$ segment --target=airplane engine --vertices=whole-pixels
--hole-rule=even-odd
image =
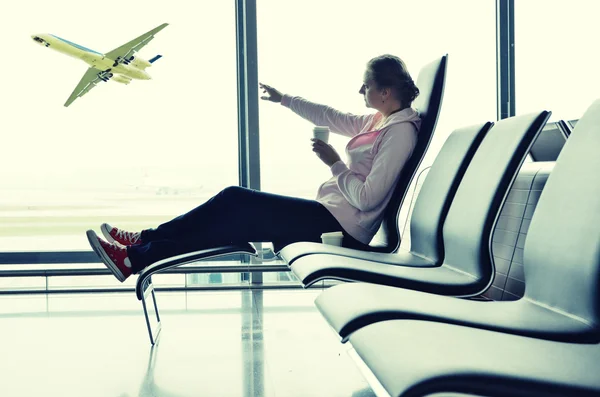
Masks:
[[[146,60],[139,58],[135,56],[133,56],[129,58],[129,63],[133,66],[139,69],[147,68],[147,67],[151,66],[151,63]]]
[[[114,74],[112,73],[110,73],[110,69],[107,69],[109,70],[99,73],[98,72],[98,76],[102,81],[107,82],[112,78]]]
[[[129,84],[131,81],[131,79],[125,76],[121,75],[114,75],[116,76],[112,77],[112,80],[125,85]]]

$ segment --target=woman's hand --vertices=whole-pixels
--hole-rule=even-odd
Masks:
[[[261,96],[261,99],[270,101],[278,103],[280,103],[282,99],[282,93],[276,89],[272,87],[265,84],[259,83],[259,88],[263,90],[263,94],[264,92],[270,96]]]
[[[330,167],[338,161],[341,161],[341,158],[332,146],[318,139],[312,138],[313,144],[313,150],[317,155],[324,163]]]

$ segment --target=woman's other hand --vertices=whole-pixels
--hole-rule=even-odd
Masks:
[[[282,99],[282,93],[276,89],[272,87],[265,84],[259,83],[259,88],[263,90],[263,94],[264,93],[268,94],[268,96],[261,96],[261,99],[266,100],[277,103],[280,103]]]
[[[324,163],[330,167],[338,161],[341,161],[341,158],[332,146],[318,139],[312,138],[313,146],[313,150],[317,155]]]

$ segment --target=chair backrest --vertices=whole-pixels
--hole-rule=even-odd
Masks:
[[[449,136],[437,155],[432,165],[416,199],[411,217],[410,229],[411,241],[411,252],[430,259],[434,262],[441,264],[444,254],[442,236],[442,229],[448,210],[463,176],[471,160],[485,135],[493,124],[489,122],[457,129]]]
[[[420,93],[412,105],[419,113],[422,120],[417,142],[413,153],[404,166],[391,198],[386,208],[381,225],[371,244],[370,250],[378,252],[393,252],[397,250],[400,244],[400,231],[398,220],[401,207],[413,179],[429,145],[435,129],[441,108],[445,85],[448,54],[424,66],[419,73],[416,84],[419,89]]]
[[[548,122],[532,146],[530,153],[531,159],[536,162],[551,161],[556,161],[556,160],[568,137],[562,127],[562,122]]]
[[[529,233],[524,245],[525,287],[525,297],[535,301],[586,320],[597,327],[600,322],[600,141],[600,100],[596,100],[577,123],[559,156],[542,192],[529,229]]]
[[[525,289],[523,258],[523,247],[528,234],[530,223],[547,180],[553,169],[555,162],[525,162],[519,172],[504,203],[494,229],[492,240],[492,253],[495,269],[495,275],[492,285],[485,292],[483,296],[489,299],[499,301],[519,300],[523,297]]]
[[[472,276],[471,291],[460,289],[464,294],[479,293],[486,289],[493,280],[494,268],[491,256],[491,243],[492,233],[501,208],[512,184],[531,146],[550,116],[550,111],[541,112],[499,120],[485,136],[464,175],[449,209],[443,228],[443,242],[445,250],[444,264]]]

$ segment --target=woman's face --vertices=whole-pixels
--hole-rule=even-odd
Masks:
[[[359,92],[364,98],[366,107],[371,108],[377,108],[381,103],[381,98],[379,90],[367,71],[364,73],[363,83],[359,91]]]

